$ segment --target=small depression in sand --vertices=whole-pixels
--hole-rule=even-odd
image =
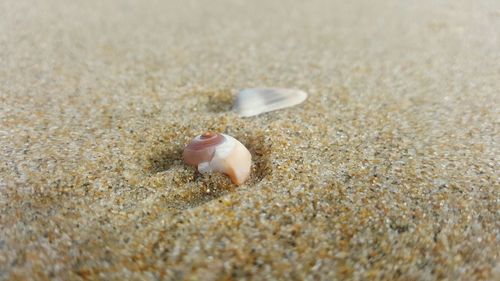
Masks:
[[[150,187],[152,187],[164,193],[162,196],[162,203],[166,208],[183,209],[195,207],[210,201],[230,192],[233,192],[240,188],[251,188],[257,184],[270,174],[271,166],[269,156],[271,151],[271,147],[265,143],[265,138],[263,133],[244,132],[240,134],[235,134],[234,137],[241,141],[249,150],[252,156],[252,164],[250,177],[242,185],[238,186],[232,183],[229,177],[221,173],[200,174],[196,169],[184,163],[182,159],[182,153],[185,145],[170,139],[171,135],[160,136],[159,138],[164,140],[159,144],[151,145],[150,150],[144,154],[146,158],[145,172],[149,175],[145,183]]]
[[[201,96],[208,97],[208,102],[203,103],[209,113],[222,113],[229,112],[233,106],[234,98],[235,98],[231,89],[219,89],[221,90],[205,91],[197,94]]]

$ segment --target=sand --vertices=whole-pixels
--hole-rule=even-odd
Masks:
[[[156,280],[500,280],[499,164],[500,160],[500,1],[263,1],[17,1],[0,2],[0,258],[0,280]],[[182,148],[192,137],[208,130],[230,134],[247,146],[255,159],[250,180],[237,187],[223,174],[201,175],[181,161]],[[311,94],[300,106],[242,119],[230,110],[237,89],[261,86],[299,88]]]

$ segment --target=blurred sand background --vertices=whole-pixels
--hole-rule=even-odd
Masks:
[[[0,279],[65,280],[91,279],[116,280],[166,279],[173,280],[304,280],[364,280],[387,279],[412,280],[492,280],[500,278],[499,166],[500,42],[500,1],[325,1],[96,1],[7,1],[0,1]],[[181,151],[191,137],[210,129],[235,136],[250,149],[255,160],[250,181],[237,188],[223,175],[202,176],[181,162]],[[243,120],[230,111],[234,93],[242,87],[269,86],[299,88],[311,94],[307,101],[299,106]]]

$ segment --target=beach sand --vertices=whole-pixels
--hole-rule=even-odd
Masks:
[[[182,280],[377,280],[500,280],[499,166],[500,158],[500,1],[261,1],[56,1],[7,1],[0,2],[0,249],[0,279],[13,280],[148,280],[155,279]],[[201,175],[181,161],[182,149],[192,137],[207,130],[229,134],[247,146],[254,159],[250,180],[237,187],[224,174]],[[240,118],[230,110],[237,89],[262,86],[296,88],[310,93],[302,105],[249,118]]]

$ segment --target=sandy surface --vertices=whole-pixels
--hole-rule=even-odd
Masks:
[[[500,278],[499,168],[500,164],[500,1],[493,1],[200,1],[9,1],[0,1],[0,279],[75,280],[79,279],[130,280],[148,279],[193,280],[275,279],[290,280],[392,279],[409,280],[492,280]],[[249,148],[255,160],[250,181],[236,188],[225,175],[202,176],[181,162],[181,150],[190,138],[207,130],[223,132],[236,137]],[[299,88],[311,93],[309,99],[300,106],[243,120],[230,111],[234,93],[241,87],[269,86]]]

